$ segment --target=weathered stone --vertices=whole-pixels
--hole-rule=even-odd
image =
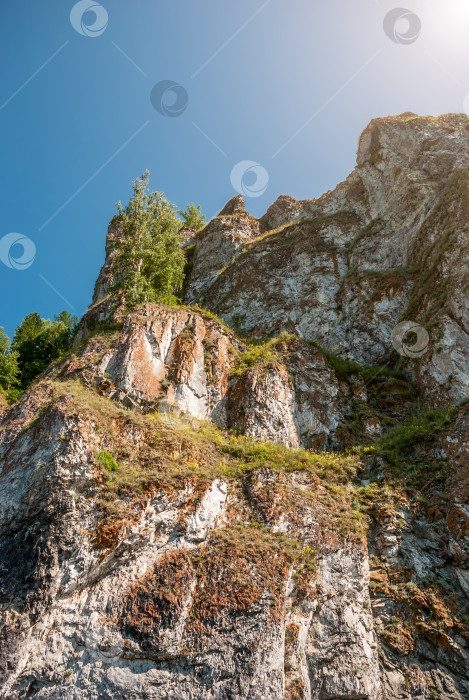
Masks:
[[[239,321],[245,334],[268,337],[286,330],[317,341],[342,356],[365,364],[386,363],[395,359],[391,333],[403,318],[431,328],[429,342],[417,360],[407,360],[411,371],[433,404],[456,402],[469,394],[467,259],[469,228],[468,202],[469,132],[467,115],[447,115],[436,118],[408,114],[373,120],[361,136],[355,170],[345,182],[319,199],[300,202],[282,195],[260,220],[261,237],[252,218],[243,233],[233,234],[233,222],[215,219],[217,245],[228,253],[221,258],[211,255],[208,263],[204,238],[196,243],[195,256],[211,266],[209,275],[199,264],[193,268],[186,298],[213,309],[230,324]],[[236,254],[233,254],[233,235],[236,235]]]
[[[235,197],[201,232],[182,231],[192,268],[186,296],[215,310],[245,337],[272,338],[264,345],[247,345],[212,315],[196,307],[144,305],[127,315],[110,294],[119,272],[114,269],[113,241],[121,235],[114,219],[109,228],[104,265],[97,281],[92,305],[81,321],[73,355],[52,366],[12,407],[0,407],[0,697],[48,699],[279,700],[463,700],[469,697],[469,505],[469,404],[453,409],[432,436],[422,428],[413,442],[405,432],[405,465],[391,467],[371,442],[414,416],[422,399],[443,407],[469,395],[467,256],[469,237],[469,120],[464,114],[422,118],[409,114],[372,121],[360,139],[356,170],[332,192],[310,201],[281,196],[259,221],[247,213],[242,196]],[[390,334],[402,318],[426,325],[430,340],[419,358],[404,360],[415,385],[381,368],[363,369],[321,350],[315,342],[363,365],[396,360]],[[337,451],[359,444],[363,460],[350,456]],[[237,434],[286,446],[256,444]]]

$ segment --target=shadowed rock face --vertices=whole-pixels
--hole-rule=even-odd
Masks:
[[[112,241],[120,232],[110,223],[105,264],[97,281],[92,306],[82,320],[73,355],[53,365],[12,407],[0,407],[0,698],[208,700],[463,700],[469,697],[469,507],[469,404],[459,406],[429,428],[410,422],[427,400],[439,407],[462,397],[469,383],[467,331],[467,171],[469,155],[469,120],[460,114],[428,119],[409,114],[373,121],[361,137],[356,171],[334,191],[316,200],[300,202],[282,195],[259,221],[247,214],[242,197],[235,197],[202,232],[184,232],[192,267],[186,297],[218,311],[238,333],[199,307],[145,304],[128,314],[108,295],[114,278]],[[407,376],[341,361],[312,341],[366,364],[393,359],[389,334],[401,317],[426,324],[430,340],[426,354],[407,362]],[[373,442],[402,424],[406,428],[388,446]],[[270,337],[269,342],[248,344],[247,337]]]
[[[112,286],[116,282],[113,266],[115,254],[113,249],[115,242],[122,238],[122,228],[116,217],[111,220],[109,225],[105,248],[106,258],[105,262],[96,281],[92,301],[93,305],[103,301],[108,294]]]

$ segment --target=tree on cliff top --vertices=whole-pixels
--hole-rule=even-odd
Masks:
[[[115,241],[114,275],[116,280],[112,290],[121,292],[128,309],[147,301],[153,302],[172,303],[176,301],[175,293],[181,289],[183,284],[185,260],[178,232],[181,226],[181,222],[177,215],[174,205],[170,204],[163,193],[149,191],[149,174],[147,170],[141,177],[136,179],[133,184],[133,195],[125,209],[119,201],[117,221],[122,224],[122,237]]]
[[[183,220],[183,225],[193,229],[197,232],[201,230],[205,227],[206,223],[206,219],[205,215],[201,212],[201,205],[197,206],[192,202],[186,206],[186,211],[178,210],[178,214],[180,215]]]

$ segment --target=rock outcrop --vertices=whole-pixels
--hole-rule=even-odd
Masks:
[[[469,404],[462,402],[469,386],[467,276],[469,120],[460,114],[428,119],[408,114],[372,122],[360,139],[357,168],[344,183],[317,200],[299,202],[282,195],[258,221],[246,212],[242,197],[235,197],[202,232],[182,232],[190,273],[186,286],[187,306],[142,305],[129,313],[114,301],[111,288],[117,277],[111,244],[121,233],[111,221],[104,265],[97,282],[92,306],[81,321],[72,354],[54,364],[10,408],[0,407],[0,698],[206,700],[463,700],[469,697]],[[397,361],[395,325],[404,320],[425,328],[428,338],[422,353]]]
[[[417,363],[409,359],[410,369],[433,405],[456,402],[469,394],[469,356],[468,256],[469,232],[468,186],[469,170],[469,122],[466,115],[447,115],[437,118],[408,114],[373,120],[360,138],[356,169],[343,184],[316,200],[300,202],[282,195],[258,222],[241,214],[217,217],[197,236],[187,299],[211,308],[231,325],[240,325],[244,334],[259,337],[287,331],[315,340],[341,356],[366,364],[383,364],[393,360],[392,331],[399,322],[407,319],[425,327],[429,333],[428,345]],[[219,257],[212,254],[218,243],[221,252]]]
[[[267,466],[240,474],[196,432],[139,415],[67,379],[58,382],[50,377],[12,408],[3,425],[1,452],[1,579],[3,612],[0,662],[3,697],[71,698],[132,697],[283,697],[287,666],[287,690],[314,685],[379,698],[377,642],[369,606],[366,547],[361,536],[340,535],[341,509],[321,497],[330,487],[311,471],[281,475]],[[319,544],[325,555],[320,559],[322,588],[318,590],[313,555]],[[103,452],[116,458],[116,472],[100,466]],[[317,465],[330,471],[335,462],[324,456]],[[334,634],[340,645],[327,662]],[[232,460],[245,443],[231,444]],[[341,603],[331,601],[340,588]],[[332,604],[333,617],[323,624]],[[308,667],[308,658],[314,666],[314,676]],[[343,463],[353,470],[353,461]]]
[[[282,336],[259,365],[249,363],[251,352],[212,317],[198,310],[147,305],[129,315],[121,329],[94,335],[69,358],[57,364],[3,416],[0,438],[0,580],[2,603],[0,660],[1,698],[71,698],[358,698],[377,699],[408,698],[465,698],[469,689],[465,593],[468,589],[466,477],[469,438],[466,408],[429,449],[451,466],[446,487],[427,478],[413,497],[373,472],[384,470],[382,461],[371,453],[362,467],[357,456],[291,449],[219,432],[201,420],[233,424],[248,435],[292,445],[315,434],[319,449],[329,440],[348,445],[365,441],[378,422],[406,420],[415,408],[415,396],[406,382],[388,375],[365,380],[355,366],[350,377],[339,373],[319,350],[298,339]],[[362,486],[352,479],[364,467]],[[370,584],[368,545],[372,553]],[[427,500],[416,501],[423,489]]]
[[[218,427],[235,429],[250,437],[278,442],[291,447],[341,449],[354,443],[346,424],[355,417],[362,432],[380,434],[383,411],[393,418],[415,410],[415,392],[407,381],[377,369],[364,383],[357,366],[352,366],[347,376],[338,375],[328,363],[326,355],[315,345],[286,334],[258,349],[249,347],[207,312],[187,307],[167,307],[148,304],[126,317],[120,332],[108,336],[105,343],[100,335],[84,345],[64,372],[66,378],[79,376],[90,386],[130,407],[147,412],[155,409],[169,414],[173,408],[197,420],[212,420]],[[383,405],[382,394],[393,391],[395,406]]]
[[[115,243],[122,238],[122,229],[117,218],[118,217],[114,217],[109,224],[105,249],[106,257],[105,262],[96,281],[92,301],[92,305],[97,304],[105,299],[109,293],[113,285],[116,281],[116,277],[113,268],[115,256]]]

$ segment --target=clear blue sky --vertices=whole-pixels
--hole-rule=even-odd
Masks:
[[[402,0],[405,7],[419,16],[422,34],[406,45],[390,40],[383,30],[383,19],[397,2],[385,0],[143,0],[102,0],[109,22],[100,36],[84,36],[74,29],[69,18],[74,0],[1,0],[0,167],[1,239],[13,231],[34,241],[37,256],[27,269],[12,269],[0,261],[1,308],[0,321],[10,335],[26,313],[37,311],[48,318],[65,307],[80,316],[90,303],[94,282],[103,261],[106,230],[117,200],[129,198],[131,181],[148,167],[152,185],[182,207],[190,200],[201,204],[206,215],[213,216],[235,192],[230,181],[231,168],[241,160],[253,160],[265,168],[270,178],[265,193],[246,202],[252,214],[260,216],[281,192],[308,199],[336,186],[353,168],[359,134],[372,117],[409,111],[425,114],[462,111],[469,88],[469,2],[465,0]],[[167,79],[182,85],[188,96],[187,109],[178,117],[168,117],[156,112],[149,99],[154,84]],[[97,15],[87,12],[78,28],[92,24]],[[402,18],[396,30],[405,35],[409,25]],[[23,253],[18,243],[9,251],[15,259]]]

